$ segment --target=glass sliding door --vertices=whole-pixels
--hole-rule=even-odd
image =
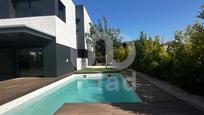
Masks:
[[[21,76],[40,77],[44,76],[43,65],[43,49],[39,48],[40,49],[20,49],[19,56],[19,64],[20,74]]]

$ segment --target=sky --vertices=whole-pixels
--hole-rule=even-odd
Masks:
[[[72,0],[76,5],[81,4],[85,6],[93,22],[96,23],[98,19],[102,19],[104,15],[107,19],[109,26],[116,27],[120,28],[121,32],[124,37],[123,41],[129,41],[134,40],[138,38],[140,32],[143,31],[149,36],[154,36],[159,35],[164,37],[164,41],[169,41],[173,39],[175,31],[184,29],[187,25],[192,24],[197,20],[196,16],[197,16],[201,5],[204,4],[204,0]]]

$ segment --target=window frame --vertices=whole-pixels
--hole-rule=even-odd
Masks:
[[[66,23],[66,6],[59,0],[58,1],[58,11],[57,15],[62,21]]]

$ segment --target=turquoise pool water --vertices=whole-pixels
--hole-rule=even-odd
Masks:
[[[7,115],[51,115],[57,111],[64,103],[91,103],[102,102],[100,103],[109,102],[113,103],[132,102],[141,102],[141,100],[129,86],[120,73],[113,73],[111,77],[108,77],[108,74],[95,75],[87,74],[86,77],[82,75],[78,75],[73,79],[66,83],[60,85],[48,92],[46,92],[42,95],[8,112],[4,114]]]

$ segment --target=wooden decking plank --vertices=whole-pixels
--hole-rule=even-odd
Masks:
[[[86,114],[94,115],[98,114],[100,115],[100,114],[104,115],[105,114],[110,115],[108,114],[112,115],[113,113],[117,114],[116,113],[120,114],[119,113],[123,115],[127,115],[131,114],[131,111],[125,111],[121,109],[118,107],[112,106],[111,104],[95,103],[91,103],[93,104],[89,103],[89,104],[85,103],[83,104],[65,104],[54,114],[57,115],[65,115],[67,113],[77,115],[85,114],[88,115]]]

